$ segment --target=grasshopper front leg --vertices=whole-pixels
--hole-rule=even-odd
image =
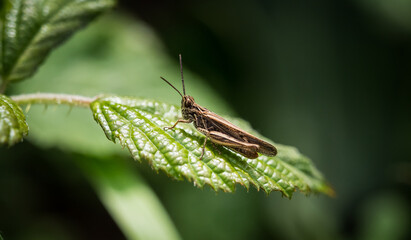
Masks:
[[[171,127],[164,127],[164,131],[165,130],[173,129],[178,123],[191,123],[192,121],[193,120],[179,119],[178,119],[175,124]]]

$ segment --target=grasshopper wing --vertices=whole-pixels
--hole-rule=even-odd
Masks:
[[[208,111],[203,113],[204,115],[209,121],[212,126],[213,130],[221,132],[226,134],[233,138],[243,142],[248,143],[254,144],[259,146],[257,152],[269,156],[275,156],[277,153],[277,149],[271,144],[245,131],[226,120],[225,119],[210,111]],[[233,150],[237,151],[235,146]]]

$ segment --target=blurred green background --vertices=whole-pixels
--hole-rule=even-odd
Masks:
[[[183,239],[410,239],[411,220],[411,110],[411,0],[300,1],[227,1],[184,1],[142,2],[120,1],[116,10],[94,22],[53,53],[33,78],[11,86],[6,94],[38,92],[59,92],[92,96],[103,93],[144,97],[180,104],[180,96],[158,78],[163,75],[179,88],[178,52],[183,55],[187,93],[194,96],[198,103],[218,113],[238,116],[250,122],[254,128],[273,141],[294,146],[311,158],[337,192],[335,199],[320,195],[305,196],[296,192],[292,200],[282,198],[280,193],[265,194],[252,189],[248,192],[240,185],[235,194],[215,193],[208,188],[198,190],[189,183],[170,180],[164,173],[155,174],[146,163],[134,163],[125,150],[107,141],[88,110],[57,106],[32,106],[27,115],[30,132],[27,140],[9,149],[0,148],[0,234],[6,239],[125,239],[126,235],[104,207],[105,199],[95,186],[88,162],[100,162],[102,166],[111,160],[121,163],[151,186]]]

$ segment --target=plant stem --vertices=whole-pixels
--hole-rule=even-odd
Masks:
[[[89,107],[90,103],[95,99],[91,98],[77,95],[64,94],[44,93],[35,93],[33,94],[26,94],[11,96],[11,99],[20,104],[63,104],[72,106]]]

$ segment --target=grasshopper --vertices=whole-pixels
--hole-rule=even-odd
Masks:
[[[178,92],[182,98],[181,102],[182,118],[177,120],[173,126],[163,128],[166,129],[173,129],[180,123],[189,123],[193,122],[196,129],[206,136],[203,145],[200,160],[201,160],[204,154],[207,139],[210,139],[212,143],[218,144],[228,148],[248,158],[253,159],[257,158],[259,153],[269,156],[275,156],[277,153],[277,149],[271,144],[254,136],[251,134],[234,125],[220,116],[197,104],[192,96],[186,95],[183,73],[182,60],[181,53],[179,56],[181,77],[183,89],[183,94],[168,81],[164,77],[159,77],[163,80]]]

